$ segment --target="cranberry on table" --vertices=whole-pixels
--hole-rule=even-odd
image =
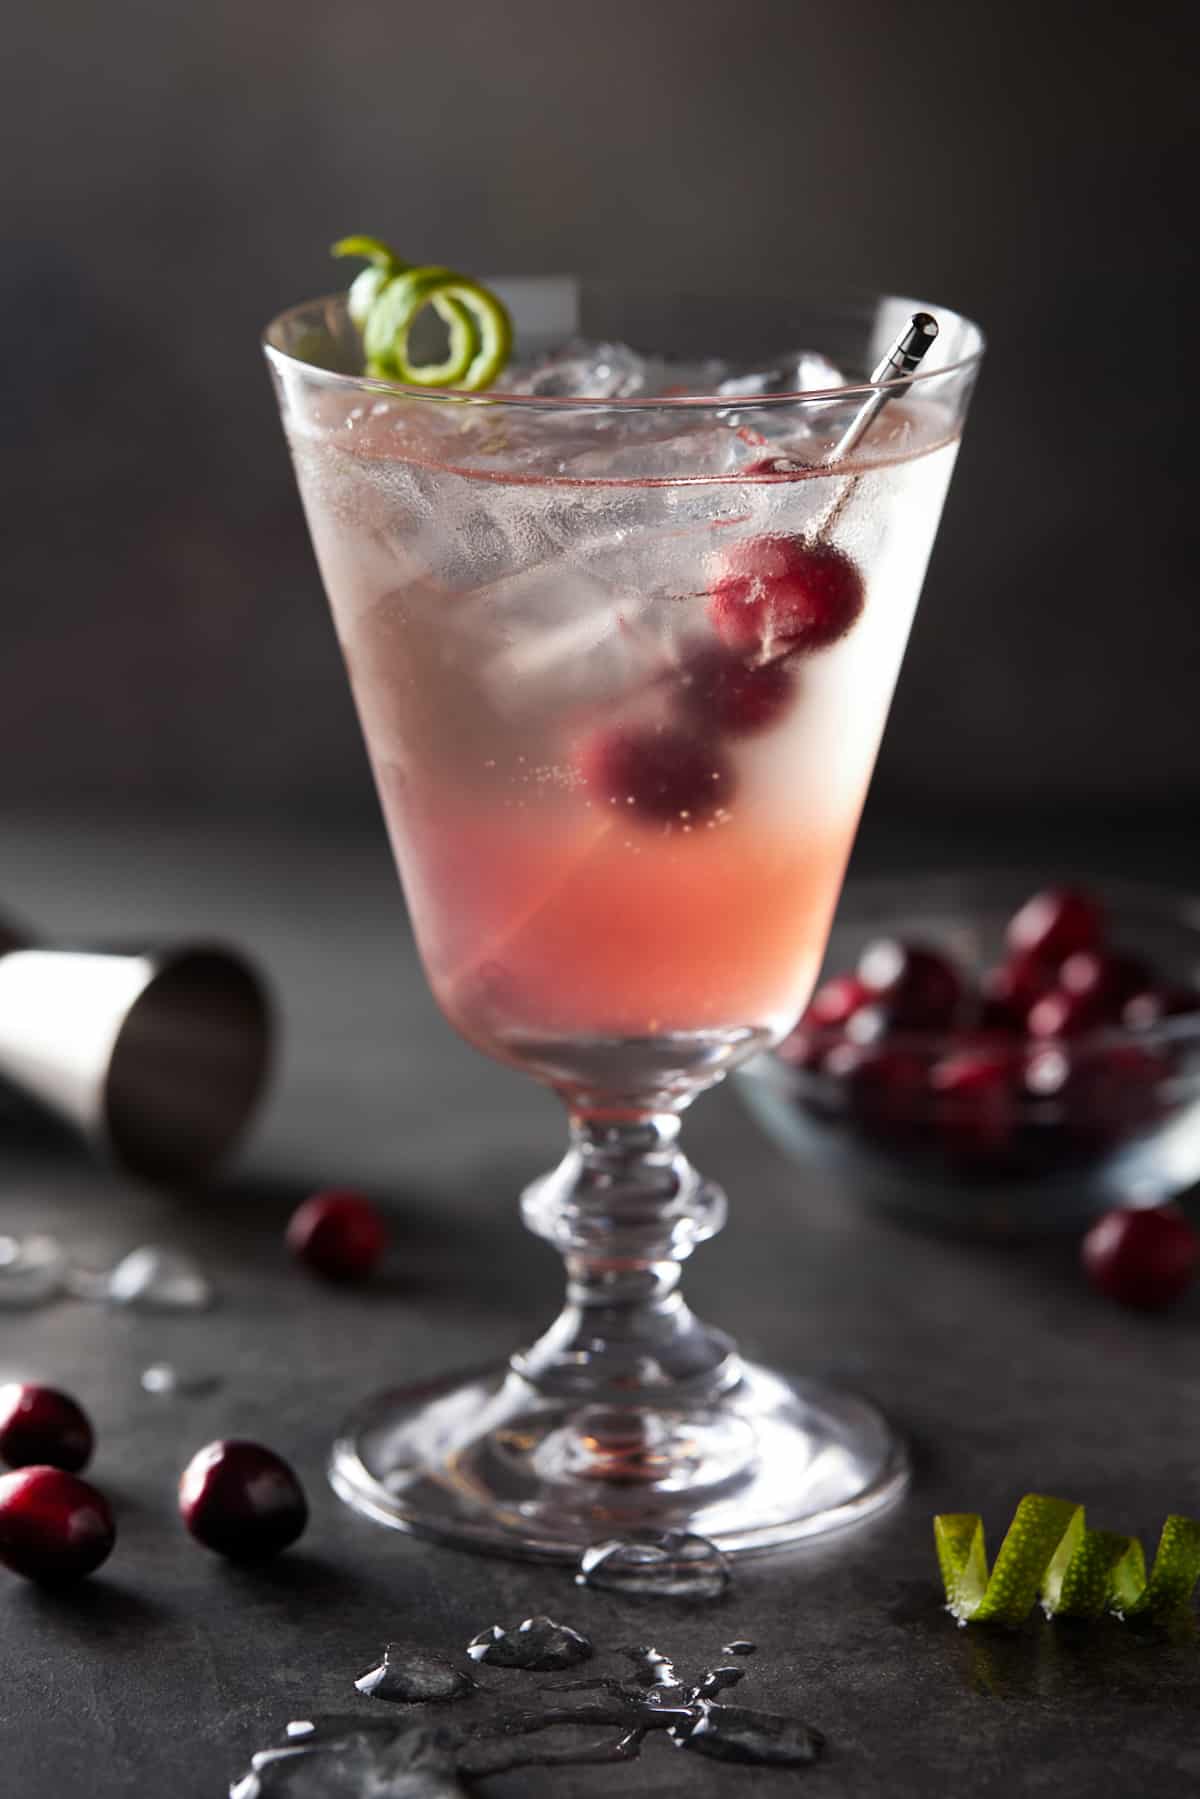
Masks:
[[[1032,896],[1011,919],[1006,934],[1007,947],[1014,956],[1032,956],[1045,963],[1057,965],[1077,951],[1097,949],[1103,936],[1103,918],[1098,903],[1080,889],[1061,886],[1048,888]]]
[[[286,1227],[288,1248],[307,1268],[331,1280],[350,1282],[365,1279],[379,1263],[387,1248],[388,1230],[377,1208],[362,1193],[336,1188],[313,1195],[299,1206]]]
[[[0,1562],[19,1575],[44,1585],[67,1584],[90,1574],[109,1556],[116,1539],[115,1525],[107,1501],[94,1487],[62,1468],[34,1465],[0,1477]]]
[[[749,736],[768,729],[782,714],[792,698],[795,685],[793,676],[779,660],[755,665],[743,656],[717,645],[708,645],[692,653],[681,665],[678,696],[683,709],[700,723],[707,723],[731,738]]]
[[[74,1399],[57,1389],[33,1383],[8,1383],[0,1388],[0,1460],[11,1469],[43,1464],[76,1474],[86,1466],[94,1448],[94,1434],[88,1417]]]
[[[734,784],[732,771],[722,751],[697,739],[693,733],[669,726],[622,727],[599,735],[583,748],[578,765],[585,784],[594,797],[605,803],[657,822],[691,824],[704,822],[730,801]]]
[[[1117,1302],[1133,1307],[1156,1309],[1169,1305],[1183,1294],[1195,1275],[1200,1252],[1200,1239],[1185,1217],[1172,1207],[1137,1210],[1113,1210],[1101,1217],[1083,1239],[1081,1254],[1085,1271],[1094,1286]]]
[[[869,945],[862,953],[857,970],[859,979],[885,1007],[896,1029],[945,1029],[952,1024],[962,999],[962,985],[958,973],[945,956],[930,948],[894,939],[881,939]]]
[[[782,535],[772,535],[738,542],[723,553],[710,589],[709,617],[719,637],[731,649],[777,657],[813,654],[830,646],[850,632],[864,605],[864,578],[853,561],[835,546]]]
[[[302,1487],[288,1463],[268,1448],[246,1440],[217,1440],[198,1451],[184,1471],[179,1482],[179,1508],[186,1527],[197,1540],[215,1552],[235,1561],[265,1560],[291,1545],[302,1533],[308,1520],[308,1506]]]

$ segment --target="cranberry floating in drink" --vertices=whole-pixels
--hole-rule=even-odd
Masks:
[[[713,582],[710,615],[718,637],[733,650],[756,652],[765,658],[810,655],[830,647],[852,628],[864,606],[864,585],[861,573],[847,554],[830,544],[780,536],[740,541],[722,556]]]
[[[865,1515],[897,1495],[907,1474],[904,1453],[871,1407],[743,1362],[726,1336],[699,1321],[676,1295],[680,1262],[724,1222],[725,1198],[679,1152],[679,1115],[708,1085],[792,1030],[811,995],[955,456],[982,341],[966,320],[903,303],[782,309],[672,301],[656,315],[630,297],[568,283],[513,290],[539,304],[515,319],[517,360],[486,393],[480,371],[504,334],[479,284],[357,239],[371,266],[350,303],[304,305],[275,322],[266,339],[289,443],[426,971],[443,1013],[476,1047],[554,1088],[572,1121],[567,1158],[523,1196],[524,1221],[568,1258],[571,1303],[547,1335],[494,1371],[382,1395],[349,1424],[333,1455],[336,1488],[373,1518],[488,1549],[575,1560],[597,1535],[681,1529],[728,1549],[768,1548]],[[886,1134],[912,1069],[886,1048],[861,1060],[861,1115]],[[808,366],[795,349],[806,327],[845,358],[807,395],[768,372]],[[431,361],[412,362],[423,332]]]

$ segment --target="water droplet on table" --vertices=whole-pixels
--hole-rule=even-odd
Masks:
[[[713,1698],[722,1691],[737,1684],[744,1678],[747,1671],[744,1667],[722,1665],[709,1670],[704,1675],[696,1692],[699,1698]]]
[[[634,1678],[639,1685],[646,1688],[678,1688],[683,1684],[678,1677],[672,1659],[663,1652],[650,1645],[629,1646],[619,1652],[634,1665]]]
[[[230,1788],[230,1799],[363,1799],[363,1795],[378,1795],[378,1799],[466,1799],[466,1790],[457,1778],[455,1752],[460,1738],[442,1729],[425,1723],[389,1721],[385,1723],[349,1716],[303,1720],[303,1731],[289,1724],[284,1742],[253,1754],[249,1771]]]
[[[605,1676],[539,1684],[538,1704],[513,1708],[507,1704],[508,1685],[481,1686],[436,1652],[392,1644],[380,1666],[358,1680],[359,1690],[382,1698],[381,1685],[398,1681],[417,1704],[431,1697],[457,1696],[474,1701],[438,1723],[406,1717],[402,1723],[362,1716],[320,1716],[289,1722],[282,1741],[253,1755],[249,1771],[231,1788],[231,1799],[462,1799],[488,1776],[526,1768],[577,1767],[635,1760],[647,1735],[667,1733],[675,1747],[729,1763],[798,1767],[814,1762],[824,1744],[822,1734],[796,1719],[746,1707],[725,1705],[710,1697],[750,1671],[725,1664],[707,1671],[698,1687],[680,1682],[672,1656],[648,1644],[620,1649],[635,1673],[620,1680]],[[587,1638],[540,1615],[507,1632],[498,1626],[479,1634],[470,1648],[476,1659],[489,1661],[499,1644],[502,1666],[538,1669],[542,1652],[568,1656],[564,1666],[593,1652]],[[613,1733],[599,1740],[579,1741],[579,1731],[591,1726]],[[722,1653],[748,1653],[755,1647],[741,1638]]]
[[[591,1658],[594,1652],[592,1643],[586,1636],[544,1615],[536,1615],[525,1620],[512,1631],[495,1624],[480,1632],[467,1647],[467,1654],[474,1660],[495,1666],[540,1671],[567,1669]]]
[[[825,1741],[821,1733],[795,1719],[746,1707],[722,1705],[700,1705],[695,1722],[671,1726],[670,1734],[677,1746],[717,1760],[758,1765],[799,1766],[815,1761]]]
[[[727,1563],[718,1548],[706,1538],[692,1533],[644,1531],[590,1546],[580,1559],[577,1584],[632,1596],[682,1598],[708,1601],[722,1596],[731,1579]]]
[[[409,1645],[392,1643],[386,1646],[382,1662],[359,1677],[354,1684],[359,1692],[379,1700],[401,1703],[444,1702],[461,1698],[476,1690],[477,1683],[437,1653]]]
[[[58,1296],[63,1290],[67,1264],[65,1252],[56,1239],[46,1234],[33,1233],[24,1237],[0,1236],[0,1308],[23,1308],[41,1305]]]
[[[141,1371],[140,1384],[145,1392],[161,1397],[199,1397],[215,1391],[222,1385],[221,1377],[214,1374],[182,1369],[167,1363],[157,1363]]]
[[[106,1273],[74,1269],[68,1276],[69,1290],[79,1298],[137,1309],[170,1311],[203,1310],[212,1303],[213,1288],[198,1264],[182,1252],[154,1245],[142,1245],[131,1251]]]

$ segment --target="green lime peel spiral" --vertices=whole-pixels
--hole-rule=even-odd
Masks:
[[[512,349],[512,323],[501,301],[481,284],[441,266],[410,266],[381,240],[362,234],[339,239],[330,252],[336,257],[362,257],[368,264],[352,282],[348,297],[348,313],[362,333],[368,374],[409,385],[477,392],[491,385],[503,368]],[[426,306],[432,306],[447,328],[449,343],[442,362],[418,364],[410,360],[409,343],[414,323]]]
[[[1136,1616],[1164,1617],[1188,1604],[1200,1575],[1200,1522],[1180,1515],[1167,1517],[1148,1581],[1142,1547],[1137,1538],[1086,1528],[1084,1508],[1066,1500],[1033,1494],[1022,1497],[989,1576],[982,1519],[976,1514],[941,1514],[934,1518],[935,1543],[949,1610],[962,1624],[991,1622],[1013,1625],[1023,1622],[1039,1599],[1046,1615],[1096,1619],[1107,1611],[1123,1619]]]

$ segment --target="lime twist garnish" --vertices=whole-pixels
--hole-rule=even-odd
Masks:
[[[1084,1508],[1072,1502],[1043,1495],[1026,1495],[1020,1502],[989,1577],[982,1520],[977,1514],[942,1514],[934,1518],[935,1542],[949,1609],[959,1622],[1021,1624],[1039,1598],[1047,1616],[1095,1618],[1107,1611],[1123,1618],[1139,1615],[1164,1616],[1188,1604],[1200,1574],[1200,1522],[1176,1514],[1166,1519],[1148,1581],[1142,1547],[1137,1538],[1086,1528]]]
[[[508,313],[499,299],[481,284],[441,266],[410,266],[378,238],[359,234],[341,239],[331,247],[334,257],[363,257],[369,265],[353,280],[348,297],[349,316],[362,332],[369,374],[417,386],[479,392],[494,381],[506,363],[512,347],[512,327]],[[410,336],[417,318],[427,306],[432,306],[447,328],[449,343],[444,359],[434,363],[413,363],[409,353]]]

